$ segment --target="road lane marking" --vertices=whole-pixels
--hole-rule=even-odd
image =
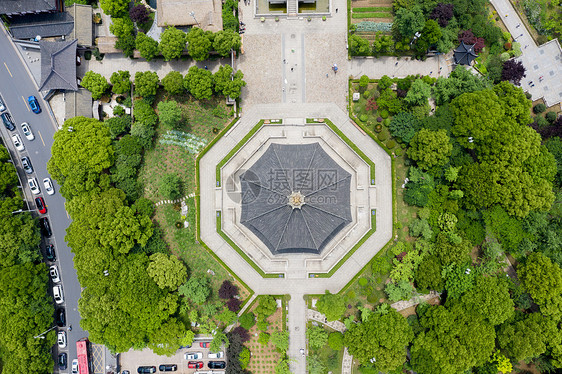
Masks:
[[[11,77],[13,78],[13,76],[6,63],[5,61],[4,64]]]
[[[21,96],[23,101],[24,101],[24,104],[28,110],[29,112],[30,110],[30,109],[26,100],[23,96]]]
[[[44,147],[45,145],[45,144],[41,134],[40,131],[37,131],[41,140],[43,144]]]

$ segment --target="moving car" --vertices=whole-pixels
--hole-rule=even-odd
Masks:
[[[196,360],[201,359],[203,358],[203,354],[200,352],[189,352],[185,354],[185,359],[188,360]]]
[[[59,308],[61,309],[57,309],[55,313],[55,322],[58,327],[62,327],[66,326],[66,322],[65,309],[63,308]]]
[[[76,359],[75,358],[72,362],[71,370],[72,374],[77,374],[79,373],[79,369],[78,360]]]
[[[66,332],[63,331],[59,331],[57,335],[57,343],[59,348],[65,348],[67,344],[66,337]]]
[[[51,261],[55,261],[56,259],[55,249],[53,244],[48,244],[46,247],[46,256],[47,260]]]
[[[21,152],[24,151],[25,148],[22,141],[20,136],[17,134],[13,134],[11,137],[14,145],[17,150]]]
[[[32,174],[33,172],[33,168],[30,161],[29,157],[25,156],[21,158],[21,160],[23,167],[24,171],[28,174]]]
[[[53,287],[53,294],[55,301],[57,304],[61,304],[64,302],[64,298],[63,294],[62,287],[61,285],[57,285]]]
[[[42,233],[45,237],[51,237],[52,233],[52,232],[49,221],[48,220],[46,217],[42,217],[44,218],[40,218],[40,226]]]
[[[200,342],[200,347],[203,348],[209,348],[210,346],[210,342]]]
[[[40,214],[46,214],[47,210],[47,207],[43,198],[41,197],[37,197],[33,200],[35,200],[35,204]]]
[[[33,134],[29,125],[27,122],[25,122],[21,124],[21,126],[22,130],[27,139],[31,141],[35,139],[34,134]]]
[[[202,361],[189,361],[188,364],[188,368],[200,369],[203,368],[204,364]]]
[[[177,365],[175,364],[163,364],[159,365],[159,371],[164,372],[173,371],[177,371]]]
[[[226,366],[226,362],[224,361],[209,361],[207,365],[209,369],[224,369]]]
[[[60,283],[61,280],[60,277],[58,269],[56,265],[52,265],[49,270],[50,275],[53,282],[56,283]]]
[[[37,114],[41,113],[41,109],[38,102],[37,98],[34,96],[29,96],[27,100],[32,111]]]
[[[2,112],[6,110],[6,109],[5,105],[1,96],[0,97],[0,112]]]
[[[67,368],[67,353],[60,353],[58,357],[58,361],[59,369],[62,370],[66,370]]]
[[[15,130],[15,127],[14,122],[11,116],[8,112],[6,112],[1,114],[2,120],[5,126],[8,130],[13,131]]]
[[[156,373],[156,367],[154,366],[141,366],[137,368],[137,373],[141,374],[144,373]]]
[[[55,193],[54,188],[52,182],[50,178],[44,178],[43,181],[44,186],[47,193],[47,194],[52,195]]]
[[[209,353],[208,356],[209,359],[219,359],[224,357],[224,352],[220,351],[222,352],[213,353]]]
[[[28,178],[28,185],[32,193],[32,194],[36,195],[40,193],[40,189],[35,178]]]

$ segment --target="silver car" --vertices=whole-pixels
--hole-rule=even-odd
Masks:
[[[61,279],[60,278],[58,269],[56,265],[52,265],[49,270],[50,275],[53,282],[56,283],[60,283]]]
[[[40,194],[40,189],[35,178],[28,178],[28,185],[31,191],[34,195],[36,195]]]
[[[22,141],[20,136],[17,134],[13,134],[11,137],[14,145],[17,150],[21,152],[24,151],[25,148]]]
[[[25,122],[21,124],[21,126],[22,130],[26,138],[31,141],[35,139],[34,134],[33,134],[29,125],[27,122]]]

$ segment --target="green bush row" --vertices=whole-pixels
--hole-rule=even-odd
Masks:
[[[352,10],[354,13],[359,12],[392,12],[392,7],[358,7],[356,8],[352,8]]]
[[[371,12],[367,13],[354,13],[352,14],[352,18],[356,19],[369,18],[393,18],[393,17],[392,13],[382,12]]]

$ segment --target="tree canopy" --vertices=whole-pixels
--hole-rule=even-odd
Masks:
[[[92,98],[95,100],[99,99],[106,92],[109,87],[109,82],[108,84],[107,79],[100,74],[92,71],[88,71],[84,76],[80,84],[92,93]]]
[[[138,94],[144,97],[157,95],[156,94],[159,82],[159,78],[156,72],[147,71],[145,72],[135,72],[135,89]]]
[[[112,90],[114,93],[119,95],[122,94],[129,93],[131,88],[130,74],[129,71],[124,71],[120,70],[111,74],[110,81],[113,86]]]
[[[141,32],[138,32],[135,41],[135,47],[139,50],[140,55],[148,61],[150,61],[159,54],[159,46],[158,42],[145,34]]]
[[[165,61],[169,61],[175,58],[179,58],[185,49],[187,41],[187,36],[185,32],[179,30],[172,26],[173,27],[167,27],[161,35],[160,43],[159,46],[160,52],[163,56]]]
[[[327,290],[326,293],[319,298],[317,302],[316,306],[319,312],[325,314],[328,321],[334,321],[338,320],[342,317],[346,310],[346,306],[344,298],[340,295],[336,294],[332,294]]]
[[[193,27],[188,33],[186,39],[187,39],[188,47],[187,45],[189,55],[196,61],[202,61],[208,59],[210,50],[212,49],[212,32],[208,31],[204,31],[197,27]],[[221,36],[221,41],[220,39],[219,44],[223,42],[223,36]]]
[[[213,76],[211,72],[207,70],[196,66],[192,66],[188,71],[184,79],[184,87],[197,99],[210,99],[213,93],[212,89],[213,85]]]

